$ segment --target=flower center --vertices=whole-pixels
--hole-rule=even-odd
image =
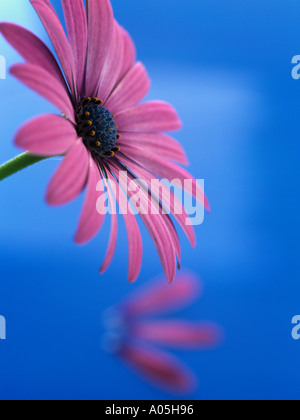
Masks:
[[[117,133],[117,127],[114,120],[114,116],[106,108],[102,106],[102,101],[97,98],[86,98],[80,101],[76,117],[78,136],[82,138],[85,145],[94,157],[112,157],[121,148],[115,147],[116,141],[120,136]]]

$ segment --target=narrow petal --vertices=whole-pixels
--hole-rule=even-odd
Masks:
[[[119,79],[122,79],[127,72],[129,71],[134,64],[136,60],[136,49],[133,41],[131,37],[126,30],[122,27],[120,27],[122,33],[123,39],[124,50],[122,66],[120,73]]]
[[[76,235],[75,236],[75,242],[79,244],[83,244],[89,241],[98,233],[102,226],[106,215],[102,215],[97,212],[97,201],[102,194],[104,194],[104,191],[97,192],[97,186],[101,178],[99,170],[92,157],[90,157],[89,176],[85,200],[82,211]]]
[[[219,343],[222,335],[220,327],[212,323],[192,323],[182,320],[169,320],[165,321],[142,322],[135,324],[131,330],[131,332],[136,338],[152,342],[161,345],[175,348],[192,349],[202,349],[216,347]]]
[[[104,103],[115,86],[118,80],[119,75],[121,70],[122,63],[124,50],[122,34],[119,26],[115,20],[113,32],[111,47],[104,69],[99,89],[97,95]]]
[[[49,6],[49,2],[42,0],[29,0],[36,11],[46,30],[50,38],[59,60],[65,75],[68,83],[71,89],[75,92],[76,81],[75,80],[75,74],[74,63],[71,49],[62,25],[59,19],[52,6]]]
[[[116,114],[121,111],[135,105],[143,99],[147,94],[150,88],[150,80],[147,73],[145,68],[142,63],[138,62],[134,67],[132,67],[113,92],[109,98],[105,106],[114,114]]]
[[[34,64],[26,63],[24,64],[20,64],[13,66],[10,70],[11,74],[13,75],[29,87],[41,95],[53,104],[74,123],[75,123],[74,109],[68,92],[62,84],[46,70],[41,67]]]
[[[86,68],[86,94],[90,96],[96,96],[98,89],[101,75],[110,49],[112,38],[114,21],[112,8],[109,0],[87,0],[86,2],[88,25],[88,44]]]
[[[195,231],[192,225],[185,223],[189,218],[181,202],[178,198],[165,184],[161,183],[160,185],[161,191],[161,195],[157,196],[160,201],[164,201],[164,206],[174,217],[179,224],[189,240],[192,246],[195,247],[196,243]],[[124,155],[122,155],[122,161],[126,166],[131,168],[132,171],[139,179],[143,179],[150,186],[154,180],[158,180],[151,173],[140,166]],[[170,203],[166,202],[169,200],[163,200],[163,197],[170,197]],[[152,189],[153,195],[155,193]]]
[[[162,281],[163,278],[151,281],[143,290],[137,293],[132,297],[125,301],[122,306],[125,316],[139,318],[143,316],[163,314],[176,311],[191,304],[199,296],[202,291],[202,285],[198,278],[189,273],[184,273],[178,275],[172,285],[169,285]]]
[[[139,227],[135,217],[130,211],[129,203],[125,194],[116,181],[112,176],[108,170],[107,172],[110,180],[114,185],[117,193],[116,197],[122,214],[124,219],[127,232],[128,240],[129,265],[128,272],[128,276],[129,282],[134,282],[138,278],[141,268],[143,251],[143,247],[141,235]]]
[[[104,178],[104,184],[106,185],[106,189],[107,191],[110,204],[111,212],[111,230],[109,243],[106,255],[104,259],[104,261],[100,270],[101,275],[102,274],[107,270],[111,263],[115,252],[117,240],[118,225],[117,218],[116,207],[114,197],[111,190],[109,185],[109,181]]]
[[[169,215],[164,213],[161,203],[158,200],[154,195],[152,195],[151,200],[151,205],[154,205],[158,214],[154,216],[157,216],[161,218],[160,222],[164,223],[168,232],[173,245],[176,256],[178,259],[178,265],[180,269],[181,259],[181,248],[179,238],[175,227]],[[145,196],[147,204],[148,213],[149,215],[151,210],[149,205],[150,201],[149,198],[148,198],[145,193]],[[151,180],[150,182],[142,177],[140,178],[147,183],[150,187]],[[131,170],[132,170],[132,166],[129,166]],[[145,190],[146,192],[146,187]]]
[[[178,130],[180,129],[182,125],[174,108],[170,105],[161,101],[151,101],[130,108],[117,114],[116,117],[116,124],[118,125],[121,132],[168,132]]]
[[[84,84],[85,68],[87,45],[87,21],[85,9],[84,5],[82,0],[62,0],[62,5],[64,13],[68,36],[74,58],[74,62],[76,74],[76,78],[80,94],[84,94],[83,90]]]
[[[168,230],[172,239],[173,244],[176,256],[178,260],[178,267],[180,270],[181,264],[181,247],[179,238],[175,227],[169,215],[162,214],[162,208],[160,205],[160,211],[164,220]]]
[[[151,214],[151,201],[144,189],[137,186],[137,191],[127,191],[129,198],[132,198],[139,190],[140,202],[140,212],[139,214],[149,233],[153,241],[156,248],[164,271],[168,281],[171,283],[174,279],[176,274],[176,255],[175,255],[172,237],[161,214]],[[124,168],[119,163],[111,162],[112,167],[114,168],[115,174],[123,188],[127,190],[131,181],[135,181],[134,177],[128,172],[127,175],[127,179],[124,179]]]
[[[51,181],[47,191],[46,199],[49,204],[55,206],[66,204],[76,198],[83,190],[87,182],[89,158],[89,155],[87,150],[83,144],[80,138],[72,147],[67,154]]]
[[[171,160],[184,165],[188,165],[188,160],[184,150],[180,143],[171,137],[165,134],[159,133],[122,133],[121,139],[118,142],[122,149],[122,151],[124,147],[132,149],[132,148],[141,150],[141,149]]]
[[[157,350],[153,348],[147,348],[131,344],[124,344],[120,350],[119,355],[132,367],[151,381],[158,385],[173,391],[180,392],[191,392],[195,386],[196,381],[193,375],[186,366],[183,365],[174,357],[165,352]]]
[[[54,114],[47,114],[33,119],[23,125],[16,135],[15,140],[16,145],[34,155],[41,156],[55,156],[64,154],[74,143],[78,137],[73,125],[69,121],[62,117]]]
[[[130,152],[130,159],[137,162],[145,168],[152,173],[156,174],[159,178],[166,179],[170,181],[177,179],[181,181],[182,186],[186,192],[194,197],[210,212],[210,206],[208,201],[200,185],[190,173],[176,164],[165,159],[159,156],[145,150],[138,150],[138,151],[131,149]],[[185,181],[191,181],[186,183]]]
[[[36,35],[24,28],[15,24],[9,23],[0,23],[0,31],[5,38],[18,52],[24,59],[30,63],[38,65],[50,73],[55,77],[63,84],[65,85],[65,80],[63,75],[55,58],[49,49]]]

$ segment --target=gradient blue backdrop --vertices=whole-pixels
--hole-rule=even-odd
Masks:
[[[291,339],[291,318],[300,312],[299,239],[299,151],[300,82],[291,78],[291,58],[300,52],[300,3],[296,0],[254,0],[248,1],[228,0],[113,0],[116,18],[129,30],[137,44],[139,59],[145,62],[152,79],[150,98],[159,98],[172,102],[178,109],[185,127],[178,135],[189,155],[192,174],[206,180],[206,191],[212,204],[212,213],[197,230],[197,249],[192,251],[183,236],[183,266],[198,273],[205,283],[205,297],[184,314],[191,319],[212,319],[223,325],[227,337],[222,347],[212,352],[195,353],[177,352],[199,375],[200,388],[189,397],[199,399],[300,398],[300,343]],[[52,159],[0,183],[0,314],[7,318],[7,341],[0,341],[0,399],[154,399],[175,398],[143,382],[117,360],[101,350],[101,314],[105,309],[162,271],[153,245],[143,228],[145,252],[141,275],[136,285],[128,285],[126,278],[127,258],[125,231],[122,224],[115,260],[109,271],[101,278],[97,272],[107,246],[109,222],[95,241],[82,249],[71,243],[82,199],[64,208],[51,209],[43,201],[45,187],[58,162]],[[51,105],[10,77],[0,81],[1,162],[12,157],[19,151],[12,145],[13,134],[20,124],[35,114],[52,111]],[[44,31],[28,2],[3,0],[0,6],[0,19],[18,22],[35,31],[48,42]],[[10,65],[19,60],[17,55],[1,38],[0,51]],[[61,11],[58,0],[52,3]]]

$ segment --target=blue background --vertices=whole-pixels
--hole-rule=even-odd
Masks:
[[[300,82],[291,79],[292,57],[300,52],[300,3],[296,0],[229,0],[151,0],[113,0],[115,16],[131,33],[137,45],[139,59],[145,63],[152,79],[151,98],[161,98],[176,105],[185,127],[178,135],[190,159],[190,170],[198,178],[204,178],[213,211],[197,229],[197,248],[192,252],[186,239],[182,236],[183,266],[198,273],[205,285],[205,295],[198,304],[184,312],[189,319],[210,319],[222,324],[226,335],[225,343],[217,350],[199,353],[177,352],[199,376],[200,386],[190,399],[300,399],[300,343],[291,339],[291,318],[300,312],[299,239],[299,151]],[[66,207],[56,209],[48,208],[43,199],[46,185],[58,162],[50,159],[0,183],[0,314],[7,318],[7,341],[0,341],[0,399],[156,399],[177,398],[143,382],[125,366],[101,349],[101,319],[103,311],[160,273],[161,269],[153,244],[143,228],[145,253],[141,275],[136,285],[128,285],[126,276],[127,260],[125,229],[121,223],[117,252],[113,265],[102,278],[97,272],[107,246],[109,222],[96,240],[85,247],[77,247],[72,242],[82,198]],[[13,157],[18,151],[12,144],[13,135],[19,125],[32,116],[54,110],[49,104],[10,77],[0,81],[1,162]],[[20,23],[36,32],[49,42],[28,1],[6,0],[0,4],[0,18]],[[0,53],[6,57],[8,66],[19,60],[17,55],[1,38]],[[58,0],[53,2],[60,12]]]

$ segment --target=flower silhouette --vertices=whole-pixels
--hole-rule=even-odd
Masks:
[[[222,330],[217,324],[210,322],[191,322],[184,319],[162,318],[164,316],[188,306],[197,299],[201,291],[201,283],[195,275],[185,273],[177,276],[176,281],[171,285],[161,282],[160,278],[152,282],[142,291],[124,301],[115,307],[109,309],[105,314],[105,321],[106,333],[104,343],[107,350],[114,354],[151,382],[170,391],[183,392],[191,392],[197,383],[195,376],[192,371],[179,360],[167,351],[160,349],[161,346],[173,349],[202,350],[214,348],[222,341]]]
[[[173,202],[166,215],[159,197],[155,197],[159,214],[152,214],[150,208],[149,189],[135,181],[142,179],[149,183],[154,179],[183,180],[188,179],[192,181],[187,190],[208,208],[208,204],[202,190],[193,177],[179,165],[187,163],[185,152],[177,141],[165,133],[180,129],[181,123],[173,106],[161,101],[152,101],[140,103],[149,90],[150,81],[143,63],[137,62],[135,47],[129,35],[114,19],[112,8],[109,0],[86,0],[86,9],[82,0],[62,0],[67,34],[49,0],[30,0],[45,28],[53,45],[58,61],[44,43],[31,32],[13,23],[1,23],[0,30],[4,37],[25,59],[25,63],[14,65],[11,69],[11,74],[55,105],[63,115],[49,114],[37,117],[23,125],[16,135],[15,144],[32,155],[47,157],[60,155],[64,157],[47,190],[46,198],[48,203],[54,206],[63,205],[73,200],[86,188],[86,196],[75,239],[76,243],[84,244],[96,236],[103,224],[105,215],[96,210],[98,199],[105,193],[113,210],[117,201],[124,217],[128,235],[129,259],[129,281],[135,281],[139,274],[143,255],[141,234],[135,217],[127,201],[140,191],[139,208],[143,210],[140,215],[155,245],[168,281],[172,282],[176,274],[177,260],[180,264],[180,245],[177,233],[169,214],[173,214],[190,241],[191,245],[195,247],[195,236],[193,227],[186,223],[187,215],[184,210],[180,213],[175,209],[179,201],[172,192]],[[112,211],[112,227],[107,253],[100,271],[104,272],[110,265],[116,248],[118,225],[116,211]],[[127,186],[133,182],[137,190],[115,192],[119,184]],[[103,181],[103,192],[98,184]]]

